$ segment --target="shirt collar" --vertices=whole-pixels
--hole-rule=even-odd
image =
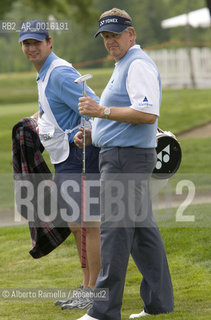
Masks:
[[[129,48],[127,52],[133,49],[140,49],[140,45],[135,44],[134,46],[133,44],[133,46]],[[120,58],[120,61],[116,62],[115,65],[116,66],[121,60]]]
[[[130,51],[132,49],[140,49],[140,45],[135,44],[136,45],[132,45],[134,46],[130,47],[128,51]]]
[[[37,81],[41,79],[43,81],[44,81],[47,71],[49,68],[53,60],[57,59],[57,56],[52,52],[51,52],[45,61],[39,73],[37,73],[37,79],[36,79]]]

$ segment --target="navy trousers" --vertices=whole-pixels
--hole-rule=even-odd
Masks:
[[[81,223],[81,193],[82,185],[81,187],[83,164],[83,154],[82,149],[79,149],[74,143],[70,143],[70,152],[68,157],[65,161],[55,165],[55,176],[54,181],[56,182],[59,192],[58,196],[60,209],[66,209],[66,216],[65,218],[67,222]],[[99,148],[97,148],[92,145],[86,147],[86,157],[85,161],[86,169],[86,180],[95,180],[99,181]],[[64,182],[69,180],[73,180],[77,186],[75,191],[72,187],[68,187],[67,192],[72,199],[69,203],[64,200],[64,195],[62,191],[61,186]],[[90,215],[99,216],[99,204],[91,207],[91,211]],[[91,192],[93,197],[99,197],[99,193],[95,190]],[[74,202],[77,207],[72,206]]]
[[[161,236],[156,223],[153,217],[151,202],[149,194],[149,179],[156,162],[156,153],[154,149],[120,148],[114,148],[100,154],[101,192],[101,270],[96,284],[96,288],[108,289],[109,295],[109,299],[102,301],[94,301],[93,307],[88,312],[89,315],[100,320],[121,320],[121,308],[127,267],[130,253],[143,277],[140,287],[140,295],[144,302],[144,307],[145,311],[151,314],[168,313],[173,311],[173,290],[165,250]],[[130,189],[135,185],[133,192]],[[130,200],[134,197],[134,203]],[[117,200],[115,205],[113,199]],[[137,309],[140,307],[137,302]],[[108,193],[111,197],[110,202]]]

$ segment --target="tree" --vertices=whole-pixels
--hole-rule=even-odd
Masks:
[[[211,14],[211,0],[206,0],[206,4],[210,12],[210,16]]]
[[[36,12],[44,11],[48,15],[52,14],[53,11],[55,15],[63,16],[63,18],[72,18],[83,26],[86,27],[96,16],[95,10],[92,7],[94,0],[62,0],[64,1],[56,0],[35,0],[37,1],[31,0],[0,0],[0,19],[4,19],[12,8],[15,3],[19,2],[23,9],[26,7],[30,7]]]
[[[130,7],[128,10],[133,19],[133,23],[136,30],[137,36],[137,42],[145,47],[146,46],[159,43],[165,41],[166,41],[166,34],[165,30],[162,30],[161,25],[161,20],[165,19],[165,15],[167,14],[165,6],[163,0],[133,0],[132,3],[130,1]]]
[[[12,5],[15,0],[11,0],[3,1],[5,0],[0,0],[0,19],[4,19],[5,15],[12,7]]]
[[[98,20],[102,12],[106,11],[114,7],[126,10],[132,17],[137,36],[136,42],[145,49],[150,46],[164,43],[173,40],[177,40],[182,42],[186,42],[184,27],[173,28],[168,30],[161,28],[161,21],[174,16],[185,13],[187,4],[187,0],[104,0],[37,0],[0,0],[0,19],[5,20],[15,20],[20,22],[38,18],[45,21],[52,15],[58,20],[71,20],[71,27],[68,32],[63,32],[57,33],[50,30],[49,32],[53,39],[53,49],[57,55],[75,64],[83,62],[97,60],[89,67],[99,67],[104,66],[98,60],[106,57],[107,53],[104,47],[103,40],[99,37],[95,39],[94,35],[98,27]],[[18,40],[18,32],[0,32],[0,47],[1,45],[0,58],[0,72],[13,72],[18,71],[31,70],[31,64],[28,65],[19,47]],[[204,29],[198,28],[191,28],[191,37],[192,41],[201,43],[210,42],[211,36],[211,28]],[[199,0],[195,1],[189,0],[190,10],[196,10],[205,7],[207,0]],[[113,62],[105,62],[106,67],[110,63],[113,67]]]

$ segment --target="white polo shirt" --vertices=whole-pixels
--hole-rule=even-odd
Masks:
[[[142,59],[137,59],[132,62],[128,70],[128,75],[126,81],[126,86],[130,100],[133,105],[129,106],[135,110],[156,115],[159,116],[159,109],[160,111],[159,102],[160,93],[159,84],[157,80],[157,70],[149,63]],[[133,48],[140,48],[140,45],[135,45],[128,50],[130,50]],[[140,90],[140,85],[141,87],[142,90]]]

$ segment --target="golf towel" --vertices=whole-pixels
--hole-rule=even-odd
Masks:
[[[30,179],[35,185],[39,182],[47,178],[53,180],[52,175],[46,163],[43,158],[42,153],[44,149],[37,134],[35,122],[30,118],[24,118],[13,127],[12,134],[12,163],[13,167],[14,181]],[[62,221],[62,227],[59,227],[59,221],[47,222],[47,223],[40,220],[37,210],[36,199],[36,193],[34,198],[32,201],[34,209],[34,221],[29,221],[28,223],[33,247],[29,252],[33,258],[39,258],[48,254],[57,247],[68,237],[71,232],[68,226],[64,225],[64,221]],[[22,216],[27,217],[24,208],[20,212]]]

